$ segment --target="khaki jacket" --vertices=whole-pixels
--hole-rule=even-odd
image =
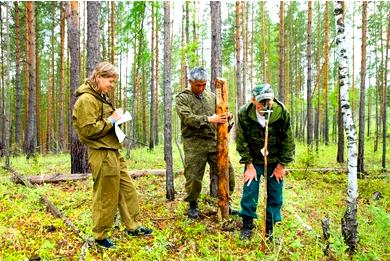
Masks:
[[[206,91],[203,92],[201,97],[197,97],[190,89],[186,89],[176,95],[176,110],[180,118],[181,122],[181,129],[183,138],[191,138],[195,137],[200,138],[207,138],[212,139],[216,142],[216,124],[208,123],[207,117],[215,114],[216,98],[212,92]]]
[[[121,146],[115,134],[113,125],[108,118],[115,111],[112,105],[104,95],[101,95],[92,88],[91,84],[87,81],[76,90],[75,95],[78,97],[73,109],[72,117],[73,125],[82,143],[93,149],[98,149],[102,148],[111,149],[119,149]]]

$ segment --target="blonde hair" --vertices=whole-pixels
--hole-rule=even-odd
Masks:
[[[94,88],[98,89],[97,82],[97,78],[100,77],[106,78],[113,77],[118,78],[118,72],[115,66],[108,62],[102,62],[98,63],[90,75],[87,80],[92,84]]]

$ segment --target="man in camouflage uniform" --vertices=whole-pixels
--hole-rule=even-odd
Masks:
[[[265,121],[267,116],[264,111],[268,109],[272,110],[268,123],[268,135],[267,176],[267,193],[266,224],[266,231],[267,237],[272,237],[274,223],[281,221],[281,215],[283,182],[284,170],[285,165],[292,161],[295,150],[295,146],[290,124],[290,116],[283,103],[274,98],[274,94],[270,85],[266,83],[255,86],[252,92],[252,102],[245,105],[241,108],[238,115],[237,138],[237,150],[241,157],[240,163],[245,164],[243,196],[242,194],[240,215],[243,219],[243,228],[240,234],[240,239],[248,239],[252,236],[253,222],[253,218],[257,218],[256,210],[258,202],[260,176],[264,174],[264,158],[263,153],[265,134]]]
[[[195,68],[190,72],[189,79],[190,87],[179,93],[176,97],[176,109],[181,121],[181,127],[185,159],[185,168],[184,173],[186,180],[185,188],[187,193],[185,201],[189,203],[188,217],[193,218],[198,218],[198,199],[201,191],[206,162],[210,167],[210,174],[217,174],[216,151],[216,144],[217,140],[216,135],[216,125],[227,122],[229,114],[215,115],[216,102],[216,98],[213,93],[205,90],[207,82],[207,72],[202,68]],[[229,171],[229,190],[231,194],[234,189],[234,173]]]

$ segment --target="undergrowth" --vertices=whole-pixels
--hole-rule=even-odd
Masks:
[[[308,154],[304,145],[298,143],[296,159],[289,167],[299,169],[289,173],[285,179],[283,217],[283,222],[275,228],[275,241],[267,245],[266,253],[260,252],[262,219],[257,220],[253,238],[249,241],[242,241],[238,238],[242,220],[234,215],[229,221],[219,222],[217,216],[216,200],[208,195],[209,189],[209,175],[205,175],[199,207],[201,216],[199,220],[188,219],[186,215],[188,205],[183,201],[185,177],[180,174],[175,177],[175,201],[167,201],[165,197],[165,179],[160,176],[148,176],[139,178],[133,181],[140,195],[142,225],[153,227],[154,232],[152,237],[126,237],[122,226],[112,229],[111,237],[118,247],[113,250],[103,250],[93,246],[89,248],[86,256],[86,260],[350,260],[341,233],[341,219],[344,214],[347,183],[347,175],[331,171],[326,173],[310,172],[309,168],[345,168],[345,165],[336,163],[336,146],[320,146],[318,153]],[[40,200],[40,196],[45,196],[83,233],[91,236],[91,202],[92,180],[77,181],[42,185],[30,188],[11,182],[11,173],[0,170],[0,260],[27,260],[31,259],[52,260],[78,260],[84,242],[78,237],[59,219],[50,214]],[[367,165],[370,170],[365,179],[359,179],[358,227],[360,241],[353,260],[390,260],[390,200],[389,176],[380,175],[380,157],[367,152]],[[37,156],[28,160],[20,156],[11,159],[11,166],[20,173],[27,175],[34,175],[70,172],[70,158],[68,154]],[[163,146],[158,146],[152,152],[144,148],[132,150],[127,161],[129,170],[136,169],[164,169]],[[242,167],[238,163],[239,157],[231,145],[230,156],[235,169],[236,189],[232,197],[233,206],[238,209],[242,190]],[[321,220],[326,217],[330,219],[331,238],[327,241],[323,240]],[[181,170],[183,167],[176,147],[174,147],[174,170]],[[260,199],[258,210],[260,218],[263,204]]]

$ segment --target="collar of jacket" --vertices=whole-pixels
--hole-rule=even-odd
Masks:
[[[274,122],[279,119],[280,115],[282,111],[282,105],[279,103],[281,102],[276,99],[275,98],[271,108],[273,111],[270,116],[269,120],[269,124],[273,123]],[[258,122],[258,120],[256,114],[256,109],[255,105],[251,102],[246,105],[246,108],[245,108],[250,119],[256,122]]]

